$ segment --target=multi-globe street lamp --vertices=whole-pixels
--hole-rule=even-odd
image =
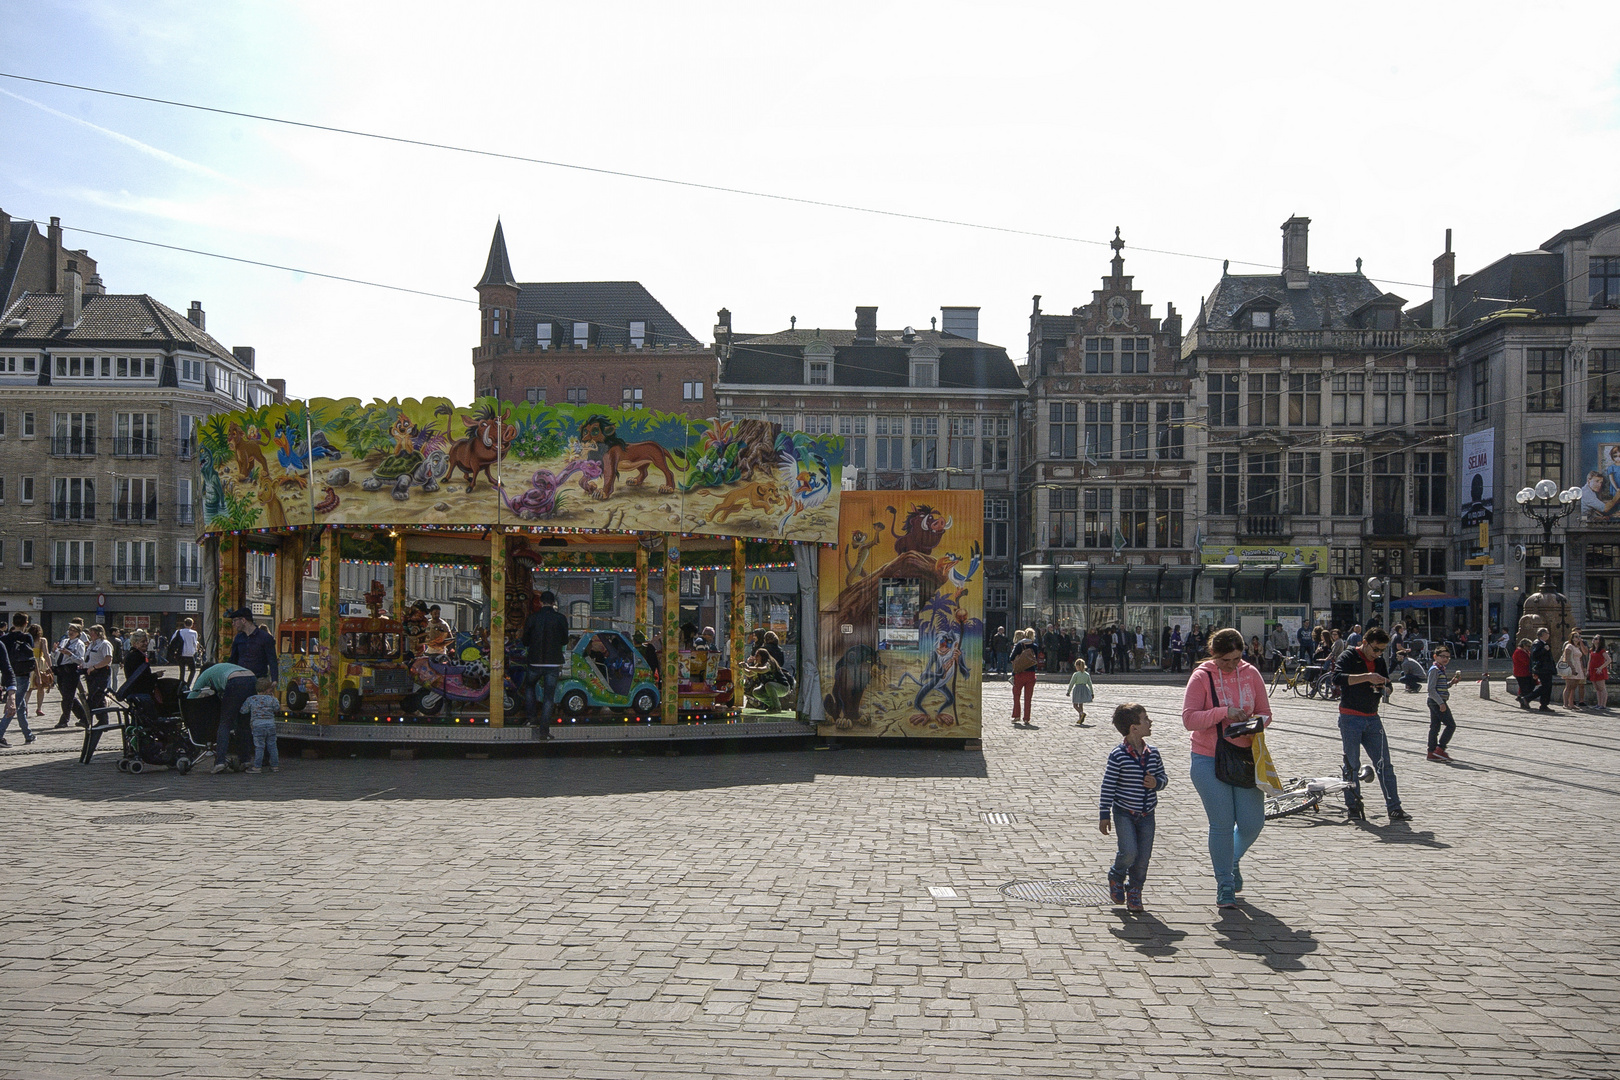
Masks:
[[[1548,596],[1553,593],[1552,569],[1548,562],[1546,552],[1550,548],[1553,528],[1577,510],[1582,496],[1580,487],[1573,487],[1560,491],[1552,479],[1542,479],[1533,486],[1528,486],[1520,490],[1515,497],[1521,511],[1539,523],[1543,529],[1542,561],[1543,577],[1540,591]]]

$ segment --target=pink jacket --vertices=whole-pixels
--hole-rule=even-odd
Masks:
[[[1219,729],[1227,722],[1227,709],[1232,706],[1247,707],[1253,714],[1271,716],[1264,678],[1257,669],[1245,661],[1230,676],[1224,676],[1216,669],[1213,661],[1206,660],[1195,669],[1187,684],[1183,705],[1183,723],[1192,733],[1192,753],[1214,757]],[[1252,739],[1245,737],[1233,740],[1234,745],[1247,746]],[[1213,686],[1219,686],[1219,690],[1212,694]],[[1214,704],[1217,693],[1220,705]]]

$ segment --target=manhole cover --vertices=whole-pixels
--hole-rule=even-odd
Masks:
[[[174,824],[187,822],[193,819],[194,815],[187,813],[140,812],[136,813],[103,816],[92,818],[90,823],[99,824],[128,825],[145,824]]]
[[[981,817],[982,821],[987,824],[998,825],[1010,825],[1016,823],[1016,818],[1012,813],[998,812],[982,812]]]
[[[1000,887],[1000,891],[1009,898],[1038,903],[1080,906],[1106,906],[1111,904],[1107,888],[1094,884],[1060,880],[1056,881],[1015,881]]]

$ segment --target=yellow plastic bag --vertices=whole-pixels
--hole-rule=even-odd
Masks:
[[[1274,762],[1267,749],[1264,732],[1253,735],[1251,747],[1255,767],[1256,785],[1280,793],[1283,787]]]

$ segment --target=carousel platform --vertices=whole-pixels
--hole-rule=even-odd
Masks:
[[[787,738],[812,736],[817,732],[813,724],[790,717],[756,720],[710,721],[672,724],[595,722],[551,724],[547,730],[522,724],[498,728],[476,723],[439,724],[370,722],[321,725],[304,721],[277,721],[277,740],[334,743],[376,743],[410,745],[530,745],[550,742],[560,744]]]

